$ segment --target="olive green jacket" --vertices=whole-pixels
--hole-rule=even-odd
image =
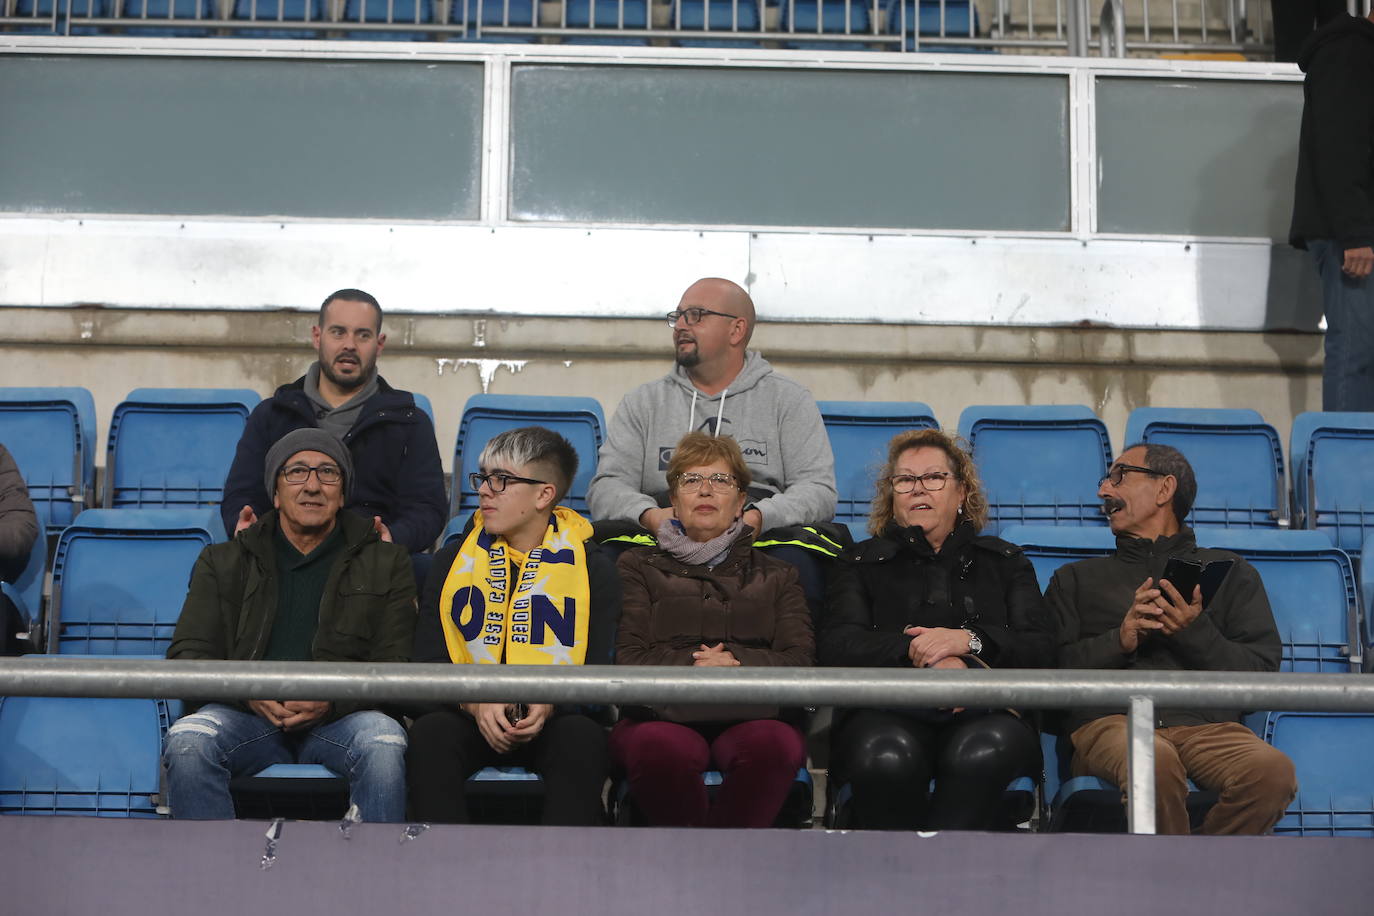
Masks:
[[[408,662],[416,617],[414,573],[405,547],[380,541],[369,520],[342,510],[337,517],[345,542],[331,569],[320,603],[319,620],[312,648],[313,661]],[[261,660],[271,636],[278,594],[272,536],[278,520],[274,509],[230,541],[204,547],[194,566],[187,595],[166,657],[175,659]],[[365,701],[334,702],[330,719],[375,706]],[[273,697],[278,700],[315,698],[307,697]]]

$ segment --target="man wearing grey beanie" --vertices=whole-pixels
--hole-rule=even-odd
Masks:
[[[231,541],[207,546],[198,558],[167,658],[233,660],[407,662],[415,623],[415,590],[409,554],[402,546],[382,541],[371,520],[343,510],[355,472],[349,451],[333,434],[307,427],[287,433],[268,450],[263,469],[265,489],[274,507]],[[172,817],[191,819],[227,819],[235,816],[228,780],[280,762],[318,763],[349,779],[351,803],[364,821],[398,822],[405,814],[405,732],[398,722],[365,702],[330,702],[298,699],[241,701],[227,699],[203,705],[169,728],[164,756]]]

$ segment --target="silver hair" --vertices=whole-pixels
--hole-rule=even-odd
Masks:
[[[504,431],[488,441],[479,456],[478,466],[487,470],[498,468],[511,469],[536,463],[546,466],[548,470],[544,472],[553,478],[548,481],[556,487],[558,501],[566,495],[576,475],[579,459],[575,448],[559,433],[541,426],[529,426]]]

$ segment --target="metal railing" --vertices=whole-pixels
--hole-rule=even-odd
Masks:
[[[0,0],[0,28],[65,35],[118,34],[267,38],[451,40],[636,44],[670,46],[793,48],[818,50],[963,51],[1119,56],[1144,53],[1214,53],[1267,57],[1273,40],[1268,2],[1253,0],[980,0],[883,0],[405,0]],[[1369,0],[1349,0],[1351,12],[1367,11]]]
[[[1374,712],[1374,678],[1366,675],[1218,672],[1124,672],[1087,670],[965,670],[834,668],[787,669],[569,666],[461,666],[442,664],[293,663],[85,658],[73,657],[0,658],[0,695],[271,699],[290,696],[377,703],[414,702],[507,701],[515,697],[529,702],[626,704],[699,703],[740,703],[797,706],[1015,707],[1023,709],[1120,708],[1130,714],[1128,821],[1133,833],[1154,833],[1154,709],[1226,709]]]

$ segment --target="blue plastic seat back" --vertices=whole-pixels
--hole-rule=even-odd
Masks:
[[[1106,525],[1097,495],[1098,482],[1111,462],[1111,445],[1105,425],[1087,406],[970,406],[961,413],[958,433],[972,445],[973,455],[989,500],[988,532],[995,533],[1003,526],[1013,524]]]
[[[888,443],[898,433],[913,429],[938,428],[938,423],[928,405],[918,402],[872,402],[820,401],[818,404],[833,452],[838,498],[835,521],[863,526],[867,519],[875,492],[875,479],[885,462]]]
[[[310,38],[318,36],[318,29],[328,25],[323,0],[235,0],[232,15],[232,19],[260,23],[287,22],[308,22],[313,25],[309,28],[236,28],[231,34],[236,37],[257,38]]]
[[[1293,486],[1299,525],[1325,531],[1336,545],[1358,557],[1364,536],[1374,529],[1374,413],[1327,413],[1308,412],[1299,415],[1293,422],[1290,451],[1293,468]]]
[[[163,737],[171,718],[167,703],[152,699],[0,697],[0,813],[80,815],[114,817],[157,817],[151,796],[159,791],[160,761]]]
[[[216,534],[218,514],[213,510],[197,512],[167,510],[87,510],[60,536],[53,563],[53,587],[49,631],[49,650],[65,654],[157,655],[165,653],[186,596],[191,570],[203,547],[224,537]]]
[[[685,30],[707,30],[725,32],[736,31],[746,32],[759,30],[761,18],[758,0],[678,0],[673,6],[673,26]]]
[[[1256,410],[1244,409],[1136,408],[1128,419],[1126,435],[1127,447],[1138,442],[1173,446],[1186,456],[1196,475],[1198,490],[1188,524],[1275,528],[1288,523],[1288,498],[1281,443],[1277,433]]]
[[[39,620],[41,615],[42,594],[48,551],[46,535],[41,535],[36,539],[32,548],[25,568],[14,583],[0,582],[0,591],[10,598],[17,608],[30,631]]]
[[[9,15],[26,21],[8,27],[10,31],[33,34],[59,34],[86,35],[97,34],[99,30],[95,27],[74,25],[84,19],[109,17],[110,0],[70,0],[70,8],[67,0],[16,0]],[[4,15],[4,7],[0,5],[0,15]]]
[[[1084,559],[1107,556],[1115,552],[1115,537],[1109,528],[1097,526],[1046,526],[1017,525],[1004,528],[999,536],[1022,547],[1035,570],[1038,582],[1042,590],[1047,588],[1056,570],[1062,565]]]
[[[566,23],[568,27],[608,29],[625,28],[647,28],[649,21],[647,0],[566,0]]]
[[[105,507],[110,508],[174,508],[219,505],[226,477],[249,413],[261,398],[254,391],[237,389],[137,389],[115,408],[111,421],[106,456]]]
[[[433,6],[431,0],[346,0],[344,11],[345,22],[388,23],[402,24],[409,23],[433,23]]]
[[[1359,566],[1360,580],[1360,594],[1363,602],[1362,615],[1364,629],[1363,636],[1367,653],[1370,647],[1374,647],[1374,562],[1361,562]],[[1365,538],[1361,555],[1365,557],[1374,556],[1370,551],[1374,549],[1374,531]]]
[[[56,533],[71,522],[92,495],[94,479],[95,409],[91,393],[85,388],[0,388],[0,442],[10,451],[25,479],[40,522],[48,533]]]
[[[904,24],[907,34],[917,31],[922,36],[933,37],[943,35],[947,37],[969,36],[971,24],[975,36],[980,27],[977,11],[968,0],[920,0],[905,0],[901,2],[887,0],[887,21],[889,34],[899,34]]]
[[[470,512],[478,507],[477,494],[469,485],[469,474],[480,470],[478,460],[485,445],[491,438],[506,430],[527,426],[542,426],[556,431],[569,440],[579,456],[578,472],[562,504],[580,513],[587,513],[587,490],[596,468],[598,450],[604,438],[605,422],[601,405],[593,398],[575,397],[477,394],[468,399],[460,424],[452,466],[454,470],[453,495],[450,516]]]
[[[870,34],[872,30],[872,0],[780,0],[780,29],[785,32],[821,34]],[[848,45],[838,44],[836,48],[862,49],[863,45],[859,44]],[[814,44],[797,43],[797,47],[814,47]]]
[[[1297,772],[1298,794],[1285,815],[1274,828],[1275,835],[1374,836],[1374,740],[1374,713],[1312,713],[1272,712],[1266,722],[1265,739],[1292,759]]]
[[[1352,657],[1349,646],[1360,647],[1358,600],[1354,571],[1349,556],[1315,532],[1201,527],[1196,530],[1198,545],[1233,550],[1254,565],[1262,578],[1283,645],[1281,671],[1348,673],[1359,668],[1359,651]]]
[[[139,21],[137,25],[131,24],[122,30],[124,34],[175,37],[202,37],[211,34],[211,28],[197,27],[197,20],[213,20],[217,18],[217,8],[214,0],[124,0],[120,14],[120,18]]]

